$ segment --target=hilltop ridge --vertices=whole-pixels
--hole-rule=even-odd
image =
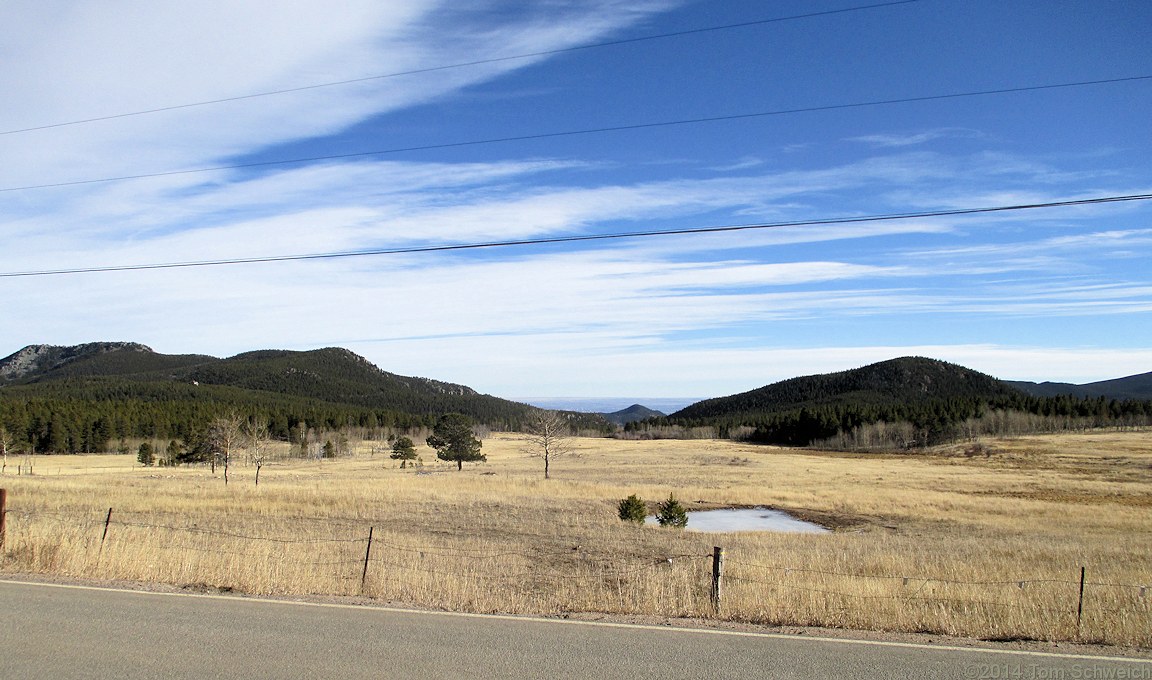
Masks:
[[[93,342],[74,346],[36,345],[29,345],[0,361],[0,382],[11,382],[48,375],[65,369],[70,363],[90,361],[103,355],[118,352],[153,353],[152,349],[142,344],[129,342]]]
[[[875,404],[914,403],[928,400],[972,397],[985,398],[1020,394],[1018,390],[995,378],[961,366],[923,357],[901,357],[845,371],[792,378],[743,393],[701,401],[671,414],[672,418],[703,418],[795,409],[849,402],[865,402]]]
[[[332,347],[306,351],[267,349],[246,352],[224,359],[198,354],[165,355],[133,342],[95,342],[72,346],[30,345],[0,360],[0,423],[39,450],[102,451],[112,437],[185,437],[217,415],[236,412],[267,420],[273,436],[289,440],[297,427],[358,428],[371,431],[428,427],[444,413],[462,413],[493,429],[521,429],[536,407],[483,394],[465,385],[387,372],[347,349]],[[996,413],[1023,414],[1036,417],[1021,427],[1099,426],[1113,423],[1142,424],[1152,419],[1152,403],[1147,396],[1125,399],[1064,393],[1050,397],[1024,391],[1019,383],[1010,383],[958,365],[923,357],[901,357],[846,371],[793,378],[734,395],[698,401],[668,416],[637,404],[617,412],[602,414],[568,412],[575,431],[605,433],[622,426],[627,434],[647,431],[653,436],[678,436],[672,430],[657,432],[652,428],[711,428],[716,437],[734,436],[763,443],[807,446],[817,442],[884,441],[896,446],[920,446],[956,437],[962,423],[970,436],[988,424],[981,421]],[[1094,384],[1130,395],[1146,395],[1152,373]]]
[[[710,428],[720,437],[733,436],[750,441],[793,446],[827,446],[839,448],[912,448],[985,434],[1104,426],[1112,424],[1141,425],[1152,421],[1152,401],[1147,399],[1111,400],[1103,396],[1091,398],[1068,395],[1045,397],[1026,393],[1012,384],[958,365],[922,357],[901,357],[846,371],[793,378],[742,393],[697,402],[664,418],[655,418],[625,425],[625,429],[639,435],[674,436],[677,429]]]
[[[1052,396],[1069,395],[1077,397],[1103,397],[1111,399],[1152,399],[1152,371],[1120,378],[1081,384],[1050,382],[1007,381],[1010,385],[1035,396]]]
[[[398,375],[380,369],[365,358],[341,347],[306,351],[258,350],[223,359],[205,355],[164,355],[136,342],[96,342],[72,346],[30,345],[0,360],[0,424],[39,451],[103,451],[114,438],[133,437],[186,438],[214,417],[234,412],[268,421],[272,436],[288,440],[299,427],[335,429],[354,427],[367,431],[429,427],[444,413],[461,413],[492,429],[518,429],[536,409],[529,405],[482,394],[467,386],[427,378]],[[578,428],[602,432],[612,426],[595,414],[572,414],[570,421]]]

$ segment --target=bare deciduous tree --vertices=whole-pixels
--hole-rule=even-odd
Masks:
[[[235,414],[217,418],[213,420],[209,427],[209,439],[215,460],[219,460],[224,469],[224,481],[227,486],[228,480],[229,466],[232,454],[235,450],[241,446],[244,440],[242,429],[244,421],[241,417]]]
[[[544,463],[544,478],[550,479],[550,464],[552,460],[570,453],[573,448],[571,440],[571,426],[566,416],[558,411],[540,410],[531,415],[524,438],[525,444],[524,450],[530,455],[541,458]]]
[[[249,459],[256,469],[255,478],[255,487],[259,484],[260,471],[266,459],[268,446],[271,439],[267,425],[261,421],[252,419],[245,424],[243,432]]]
[[[12,434],[7,431],[6,428],[0,425],[0,454],[2,454],[2,464],[0,464],[0,474],[4,474],[6,469],[8,449],[11,448],[14,440]]]

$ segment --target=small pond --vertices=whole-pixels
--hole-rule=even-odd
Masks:
[[[785,512],[766,508],[745,508],[741,509],[722,509],[687,512],[688,521],[687,530],[714,532],[768,531],[775,532],[806,533],[829,533],[828,529],[817,524],[797,519]],[[657,524],[655,516],[648,516],[645,524]]]

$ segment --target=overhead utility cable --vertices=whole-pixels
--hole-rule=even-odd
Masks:
[[[314,84],[282,89],[167,106],[10,130],[0,131],[0,135],[8,135],[124,118],[286,94],[440,71],[548,56],[585,50],[747,27],[914,3],[922,0],[894,0],[889,2],[737,23],[608,41],[472,61]]]
[[[0,188],[0,192],[5,192],[62,187],[228,170],[257,168],[423,151],[615,132],[709,123],[785,115],[974,97],[1152,80],[1152,74],[1127,77],[963,92],[806,107],[663,121],[541,133],[474,140],[421,145],[336,154],[195,168]]]
[[[690,235],[785,228],[867,223],[886,221],[983,214],[1047,208],[1057,208],[1150,200],[1152,194],[1110,196],[1038,203],[846,217],[752,224],[712,226],[689,228],[565,236],[546,238],[455,244],[448,244],[326,253],[161,263],[15,272],[0,272],[0,278],[5,278],[183,268],[249,264],[440,252],[599,241],[681,235]]]

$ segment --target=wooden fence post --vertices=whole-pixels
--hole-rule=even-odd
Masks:
[[[362,574],[361,591],[363,592],[365,586],[373,538],[374,526],[370,527]]]
[[[1079,638],[1081,634],[1081,627],[1083,607],[1085,584],[1086,568],[1082,566],[1080,575],[1079,594],[1076,626],[1077,630],[1077,638]]]
[[[4,488],[0,488],[0,551],[4,548],[5,544],[6,530],[6,514],[7,490]]]
[[[711,599],[715,614],[719,616],[721,609],[721,580],[723,565],[723,548],[719,547],[714,547],[713,554],[711,588]]]
[[[108,510],[103,530],[100,547],[101,553],[108,532],[112,511],[111,506]]]

